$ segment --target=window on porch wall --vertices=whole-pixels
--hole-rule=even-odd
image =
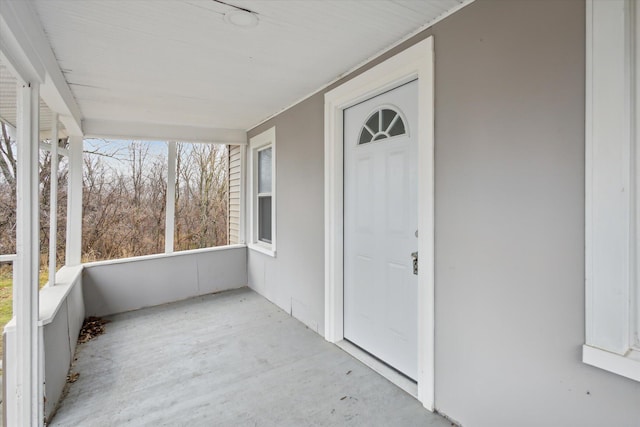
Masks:
[[[226,146],[219,144],[149,141],[131,141],[86,139],[85,144],[83,190],[83,261],[96,261],[226,245],[228,240],[228,155]],[[172,197],[171,192],[174,196],[174,204],[167,204],[167,199]]]
[[[251,138],[249,142],[248,163],[249,176],[248,180],[249,208],[248,247],[271,256],[276,256],[276,166],[276,129],[273,127]]]

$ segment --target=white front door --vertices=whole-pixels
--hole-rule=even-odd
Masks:
[[[414,273],[412,254],[418,249],[418,188],[417,177],[418,151],[417,146],[418,84],[415,80],[344,110],[344,338],[416,381],[418,377],[418,276]]]

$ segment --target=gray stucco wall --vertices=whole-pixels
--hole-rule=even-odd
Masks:
[[[580,363],[581,347],[584,342],[584,190],[585,4],[580,1],[480,1],[435,28],[436,50],[436,384],[438,409],[469,425],[503,425],[517,421],[518,425],[640,426],[640,384]]]
[[[640,426],[640,383],[582,364],[581,345],[584,341],[584,167],[585,3],[580,0],[479,0],[381,58],[376,63],[433,33],[435,39],[436,295],[436,409],[466,426],[529,426],[552,425],[579,426]],[[275,124],[277,143],[277,167],[278,253],[275,259],[249,250],[249,285],[323,334],[324,279],[323,274],[323,93],[319,93],[248,133],[250,137]]]
[[[314,330],[323,335],[324,323],[324,171],[323,154],[324,150],[323,121],[324,97],[319,94],[297,105],[249,133],[250,138],[275,125],[276,129],[276,196],[277,210],[276,239],[277,254],[276,258],[248,249],[248,263],[249,285]]]

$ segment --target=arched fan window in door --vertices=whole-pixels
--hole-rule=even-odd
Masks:
[[[361,130],[358,141],[358,145],[406,134],[406,126],[399,112],[387,107],[384,107],[377,110],[368,117]]]

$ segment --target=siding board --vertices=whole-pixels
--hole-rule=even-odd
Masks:
[[[228,150],[229,156],[229,168],[228,172],[229,182],[228,217],[228,244],[239,244],[240,217],[241,177],[241,147],[236,145],[230,145]]]

